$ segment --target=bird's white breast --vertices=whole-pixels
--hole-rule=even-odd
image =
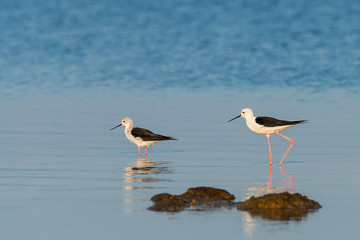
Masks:
[[[255,118],[250,118],[252,119],[246,119],[246,123],[249,129],[254,132],[257,133],[263,134],[267,134],[267,132],[265,128],[264,130],[264,126],[260,125],[255,122]]]

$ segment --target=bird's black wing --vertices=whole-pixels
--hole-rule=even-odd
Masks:
[[[178,140],[176,139],[171,137],[160,135],[154,133],[149,130],[141,128],[136,127],[132,129],[131,134],[135,137],[140,137],[142,140],[147,141],[154,141],[171,140]]]
[[[294,125],[305,122],[307,120],[292,121],[280,120],[270,117],[256,117],[255,119],[256,123],[257,123],[266,127],[284,126],[287,125]]]

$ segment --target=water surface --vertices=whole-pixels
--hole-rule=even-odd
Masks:
[[[360,55],[359,2],[313,1],[151,1],[27,1],[3,1],[1,9],[0,64],[0,210],[0,228],[3,239],[169,239],[195,239],[244,238],[257,239],[354,238],[357,233],[359,190],[359,94],[359,73]],[[227,189],[240,201],[250,196],[282,191],[299,192],[319,201],[323,208],[306,216],[300,221],[268,221],[234,209],[221,209],[214,211],[186,211],[175,214],[148,212],[151,196],[164,192],[179,194],[195,186],[209,186]],[[308,119],[308,123],[288,129],[282,133],[296,141],[280,169],[276,164],[270,169],[266,137],[248,131],[243,118],[227,123],[245,107],[252,107],[256,115],[265,115],[288,120]],[[149,148],[148,158],[138,160],[137,147],[126,139],[121,128],[108,132],[126,116],[131,117],[136,125],[180,140],[160,143]],[[274,163],[279,162],[290,143],[282,137],[271,136]]]

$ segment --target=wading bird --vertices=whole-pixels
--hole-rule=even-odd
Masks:
[[[140,147],[145,147],[145,154],[147,157],[147,147],[152,145],[160,141],[171,140],[177,140],[177,139],[170,137],[156,134],[146,129],[135,127],[133,129],[133,122],[130,118],[126,117],[127,118],[123,118],[121,124],[118,125],[110,129],[109,131],[121,126],[125,126],[125,131],[124,129],[125,134],[129,141],[130,141],[138,146],[139,157],[140,159],[141,153]]]
[[[276,134],[290,141],[291,144],[279,164],[280,167],[285,157],[293,145],[295,141],[279,133],[281,131],[288,128],[301,123],[306,122],[306,120],[292,121],[279,120],[271,117],[255,117],[251,108],[246,108],[242,110],[240,115],[228,121],[229,122],[236,119],[241,117],[245,118],[248,128],[252,131],[256,133],[263,134],[267,137],[268,141],[270,156],[270,165],[272,165],[272,155],[269,136]]]

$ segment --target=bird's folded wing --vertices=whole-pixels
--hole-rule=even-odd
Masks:
[[[255,119],[256,123],[257,123],[266,127],[273,127],[280,126],[291,125],[295,125],[304,122],[304,120],[296,121],[291,121],[281,120],[270,117],[256,117]]]
[[[135,137],[139,137],[144,141],[153,141],[170,140],[175,140],[174,138],[161,135],[156,134],[152,132],[149,130],[141,128],[136,127],[132,129],[131,134]]]

